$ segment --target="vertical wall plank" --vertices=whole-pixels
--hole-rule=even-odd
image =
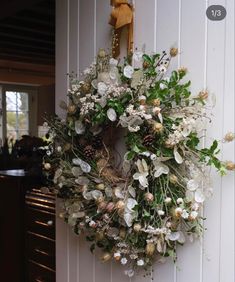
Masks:
[[[206,12],[206,1],[182,0],[180,3],[181,7],[179,23],[181,23],[180,38],[180,53],[181,51],[180,60],[181,66],[184,66],[188,68],[188,74],[187,78],[192,80],[191,90],[193,95],[197,95],[203,88],[204,84],[204,73],[205,51],[205,34]],[[177,273],[177,281],[188,281],[189,277],[191,282],[199,282],[201,278],[202,264],[201,266],[202,254],[202,246],[199,241],[196,241],[192,244],[187,242],[184,247],[178,247],[178,258],[177,265],[180,269]]]
[[[224,71],[225,33],[225,21],[216,22],[214,21],[208,21],[208,39],[207,62],[207,86],[210,93],[216,95],[216,104],[213,110],[213,123],[208,127],[207,142],[208,146],[211,142],[211,138],[222,139],[223,131],[223,123],[224,83]],[[220,248],[221,210],[221,195],[222,184],[220,177],[214,172],[212,173],[213,181],[213,187],[214,191],[213,198],[205,204],[205,216],[207,219],[205,223],[206,230],[204,238],[204,249],[203,272],[203,282],[209,281],[220,282]],[[208,1],[208,5],[212,5],[215,3],[212,0]],[[224,5],[225,1],[221,0],[216,3]]]
[[[97,1],[96,10],[96,52],[101,48],[107,49],[111,50],[111,40],[112,32],[111,34],[112,28],[110,24],[109,26],[109,19],[111,11],[111,8],[110,1],[104,0],[95,0]]]
[[[94,22],[95,16],[95,0],[80,0],[80,12],[79,23],[80,21],[79,30],[79,37],[80,35],[79,42],[82,42],[79,46],[79,67],[80,71],[82,71],[92,63],[94,58],[95,34],[94,26],[95,26]]]
[[[57,200],[56,205],[56,281],[59,282],[70,282],[68,278],[69,272],[68,257],[69,253],[68,246],[68,239],[67,226],[63,221],[63,220],[59,218],[59,215],[61,211],[60,202],[61,201]]]
[[[59,107],[59,102],[62,100],[66,100],[67,86],[67,74],[69,70],[68,68],[69,64],[68,59],[68,37],[69,39],[68,30],[68,0],[58,0],[56,3],[56,96],[56,113],[61,116],[64,115],[62,111]],[[60,203],[58,200],[56,206],[57,210],[56,225],[56,282],[70,282],[68,277],[69,273],[68,257],[69,255],[68,244],[68,239],[67,226],[63,222],[58,216],[60,212]],[[63,263],[60,262],[63,257]]]
[[[156,37],[155,28],[155,24],[154,19],[155,21],[156,0],[150,0],[146,1],[140,0],[134,0],[133,2],[135,9],[135,15],[134,36],[134,47],[138,49],[138,50],[142,50],[142,49],[144,45],[146,46],[145,51],[145,52],[150,53],[154,51],[155,47]]]
[[[69,0],[69,15],[68,22],[69,26],[68,31],[69,36],[68,37],[68,51],[69,69],[69,73],[77,74],[79,67],[79,2],[76,0]],[[68,263],[69,278],[69,282],[77,282],[78,272],[77,265],[79,261],[78,248],[75,246],[79,246],[78,236],[74,234],[73,230],[67,225],[67,233],[68,239],[67,246],[69,254]]]
[[[168,52],[171,47],[180,47],[179,36],[179,27],[180,29],[179,22],[179,0],[172,1],[170,0],[157,0],[157,4],[156,27],[156,50],[159,54],[163,51]],[[169,72],[177,68],[177,58],[173,58],[169,68]]]
[[[230,173],[227,177],[222,180],[221,206],[220,247],[220,280],[221,282],[233,280],[235,276],[234,267],[235,262],[234,254],[235,250],[234,245],[234,232],[235,228],[234,223],[235,223],[234,216],[235,196],[234,192],[235,182],[234,173]],[[235,102],[234,95],[234,45],[234,1],[226,1],[226,7],[228,14],[226,18],[225,38],[224,79],[224,103],[223,108],[224,112],[223,127],[223,135],[235,129],[234,119],[235,121],[234,110],[234,106]],[[223,160],[232,160],[234,163],[235,150],[233,142],[223,146]]]
[[[55,93],[56,103],[56,113],[61,115],[64,112],[59,108],[59,104],[60,100],[65,100],[67,91],[67,78],[66,74],[68,73],[68,20],[68,0],[58,0],[56,3],[56,89]]]

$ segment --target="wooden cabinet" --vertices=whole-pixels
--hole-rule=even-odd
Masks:
[[[55,196],[51,193],[44,194],[40,188],[40,182],[38,178],[32,177],[20,170],[12,171],[0,171],[0,192],[1,190],[0,200],[0,281],[15,282],[55,282]]]
[[[27,281],[31,282],[55,282],[55,196],[51,193],[42,193],[40,189],[35,188],[31,190],[26,192],[25,203],[26,233],[25,237],[26,241],[25,244],[26,248],[26,257]]]

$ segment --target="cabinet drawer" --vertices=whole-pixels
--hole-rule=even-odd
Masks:
[[[27,251],[27,255],[28,259],[35,261],[40,264],[49,268],[55,270],[55,241],[46,239],[46,238],[42,236],[37,236],[39,235],[29,232],[27,232],[26,240]]]
[[[55,239],[55,216],[53,213],[45,212],[47,211],[42,211],[28,207],[27,206],[26,212],[26,216],[27,220],[26,222],[27,230],[47,237],[53,239]]]
[[[55,282],[55,272],[39,264],[32,260],[29,260],[28,263],[28,268],[29,282]]]

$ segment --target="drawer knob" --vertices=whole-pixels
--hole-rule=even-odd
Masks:
[[[47,221],[47,225],[49,226],[53,226],[54,222],[52,220],[48,220],[50,221]]]

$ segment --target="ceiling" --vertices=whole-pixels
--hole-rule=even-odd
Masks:
[[[22,62],[44,64],[53,65],[55,62],[55,0],[1,0],[0,17],[0,60],[9,60]]]

